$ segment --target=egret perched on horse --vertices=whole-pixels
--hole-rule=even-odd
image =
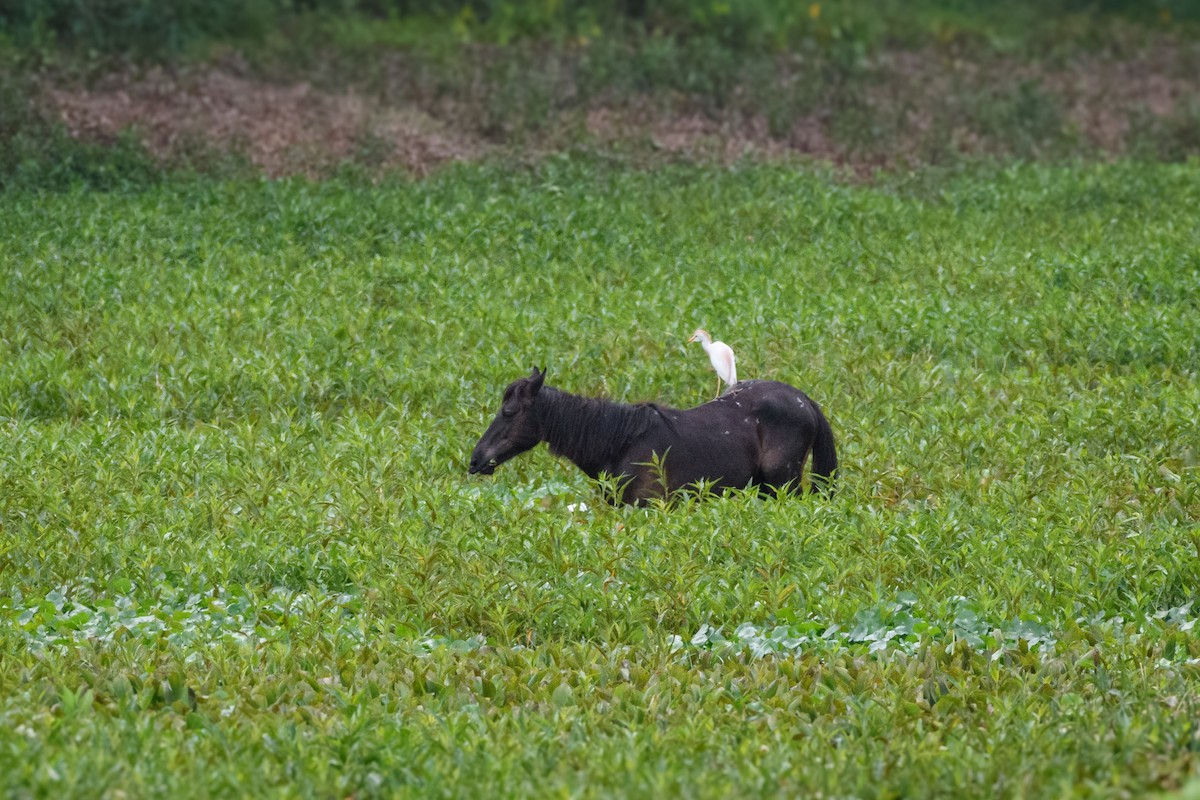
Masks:
[[[688,343],[700,341],[704,350],[708,355],[712,366],[718,377],[717,388],[717,397],[720,393],[720,385],[722,380],[731,388],[737,383],[735,357],[731,347],[720,341],[713,341],[709,333],[703,329],[697,329],[689,339]]]
[[[639,505],[703,483],[717,493],[733,488],[756,486],[765,494],[799,493],[805,461],[812,455],[810,490],[830,493],[838,463],[832,429],[818,405],[800,390],[782,382],[760,380],[744,381],[719,398],[685,411],[651,403],[630,405],[579,396],[544,385],[545,371],[534,368],[530,375],[514,381],[504,391],[501,407],[470,455],[469,473],[491,475],[499,465],[545,441],[554,455],[566,457],[594,480],[606,474],[616,480],[619,501]]]

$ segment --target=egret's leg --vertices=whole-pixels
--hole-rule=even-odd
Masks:
[[[721,394],[721,379],[719,375],[717,376],[716,393],[713,398],[715,399],[719,398]]]

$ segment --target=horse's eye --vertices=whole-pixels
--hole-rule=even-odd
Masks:
[[[514,405],[505,404],[502,408],[502,415],[505,417],[511,417],[515,415],[516,411],[516,406]]]

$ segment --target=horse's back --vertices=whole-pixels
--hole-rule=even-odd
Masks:
[[[816,407],[812,400],[801,390],[789,384],[777,381],[752,380],[740,382],[720,397],[695,409],[725,409],[734,408],[755,414],[763,419],[783,422],[800,423],[811,419]]]

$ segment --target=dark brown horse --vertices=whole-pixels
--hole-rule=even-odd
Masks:
[[[804,464],[811,451],[813,458],[811,488],[832,492],[832,480],[838,464],[832,431],[819,406],[798,389],[780,382],[752,380],[738,383],[720,398],[685,411],[647,403],[628,405],[577,396],[544,385],[545,372],[535,368],[529,376],[515,381],[505,389],[501,409],[474,449],[468,472],[492,474],[499,465],[545,440],[554,454],[567,457],[594,480],[604,474],[616,478],[621,501],[639,504],[703,482],[717,493],[733,487],[758,486],[763,492],[799,493]]]

